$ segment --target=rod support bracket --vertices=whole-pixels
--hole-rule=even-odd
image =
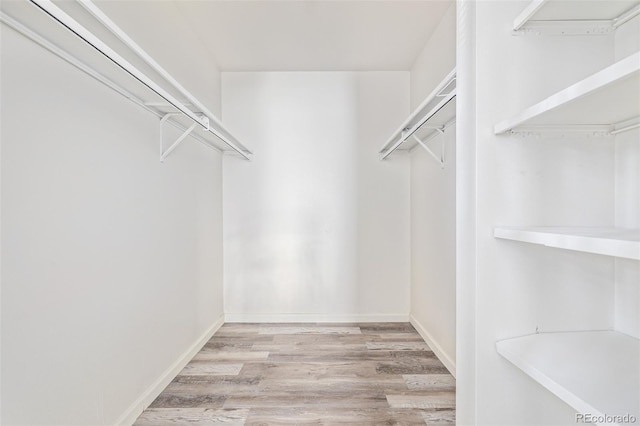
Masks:
[[[414,134],[413,137],[416,142],[423,148],[425,149],[430,156],[432,158],[439,164],[442,169],[444,169],[445,161],[445,128],[434,128],[441,136],[440,141],[441,139],[441,147],[440,156],[434,153],[432,149],[426,144],[426,142],[421,139]]]
[[[187,129],[164,151],[163,134],[163,125],[171,116],[182,115],[178,113],[167,113],[161,118],[160,123],[159,152],[160,150],[160,162],[164,162],[164,161],[189,135],[196,127],[199,123],[193,122],[191,126]],[[207,125],[208,123],[208,117],[207,119]]]
[[[210,122],[209,117],[203,115],[201,118],[201,122],[203,127],[204,127],[204,131],[209,131],[210,127]]]

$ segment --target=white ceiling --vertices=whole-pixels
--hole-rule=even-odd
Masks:
[[[198,64],[190,58],[197,52],[208,51],[221,71],[310,71],[347,70],[360,71],[409,70],[433,33],[449,7],[454,6],[455,0],[94,0],[96,4],[154,57],[161,58],[168,69],[177,68],[170,63],[188,58],[190,64]],[[41,12],[24,0],[0,0],[0,9],[51,37],[58,45],[82,52],[72,47],[79,42],[45,18]],[[75,2],[60,0],[55,3],[125,56],[129,57],[112,35]],[[133,64],[141,62],[132,57]]]
[[[194,31],[214,57],[222,71],[243,71],[374,70],[409,70],[449,6],[454,2],[450,0],[277,0],[219,0],[199,1],[184,0],[174,2]]]

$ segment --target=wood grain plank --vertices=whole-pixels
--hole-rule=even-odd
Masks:
[[[448,408],[455,408],[455,393],[451,392],[434,392],[433,394],[427,395],[387,395],[386,397],[390,407],[395,408],[410,408],[425,409]]]
[[[450,425],[455,423],[455,380],[409,323],[328,324],[302,324],[225,324],[139,418],[135,425],[200,425],[231,424],[270,425],[312,424],[317,425]]]
[[[195,361],[210,361],[241,362],[249,360],[266,360],[269,356],[269,352],[263,351],[240,351],[236,352],[226,351],[201,351],[195,355],[193,359]]]
[[[455,380],[451,374],[428,374],[424,375],[402,375],[409,389],[421,390],[428,389],[439,389],[446,388],[455,389]]]
[[[226,398],[224,395],[216,395],[208,393],[204,394],[171,393],[169,390],[165,390],[150,406],[152,408],[222,408]]]
[[[250,410],[243,409],[239,410],[199,408],[149,408],[140,416],[134,424],[134,426],[184,425],[195,426],[228,425],[244,425]]]
[[[262,326],[259,331],[259,334],[273,335],[292,334],[298,335],[303,334],[322,334],[326,335],[339,334],[361,334],[361,331],[359,327],[329,326]]]
[[[400,341],[398,342],[367,342],[366,345],[367,349],[372,350],[397,351],[414,351],[419,350],[430,351],[430,349],[424,341],[420,342],[421,341],[407,342]]]
[[[318,425],[322,426],[335,425],[356,425],[360,426],[369,425],[424,425],[425,421],[419,411],[384,408],[338,408],[324,409],[320,407],[285,408],[268,408],[252,409],[245,425]]]
[[[438,410],[425,410],[420,412],[427,425],[431,426],[450,425],[455,424],[455,410],[447,409],[442,409]]]
[[[227,364],[225,363],[217,363],[196,361],[192,361],[181,371],[180,375],[208,375],[206,376],[215,375],[238,375],[244,364],[238,363]]]

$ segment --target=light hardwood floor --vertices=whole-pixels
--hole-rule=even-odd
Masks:
[[[406,323],[365,323],[357,324],[225,324],[140,417],[136,422],[136,426],[159,425],[298,425],[451,425],[455,423],[455,381],[411,325]]]

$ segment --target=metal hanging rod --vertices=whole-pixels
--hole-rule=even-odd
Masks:
[[[134,52],[155,71],[160,75],[184,96],[189,103],[194,106],[205,115],[209,118],[210,121],[216,124],[218,128],[234,139],[229,130],[225,128],[221,121],[212,112],[184,87],[140,46],[132,39],[113,21],[105,14],[90,0],[79,0],[79,4],[84,8],[97,20],[129,48]],[[235,145],[241,145],[238,141],[234,140]]]
[[[94,79],[139,106],[160,118],[166,115],[154,109],[152,104],[145,102],[130,92],[56,45],[6,14],[0,10],[0,22],[8,26],[47,50]],[[192,137],[205,146],[218,152],[222,152],[219,148],[213,145],[199,135],[191,133]],[[168,120],[167,122],[179,131],[183,132],[188,129],[177,122]]]
[[[251,160],[249,156],[250,152],[245,152],[232,141],[218,130],[214,129],[209,126],[210,121],[214,121],[207,115],[204,117],[199,117],[191,110],[125,59],[117,53],[74,19],[52,3],[50,0],[30,0],[30,2],[40,9],[53,19],[69,30],[122,69],[196,123],[200,124],[204,129],[215,136],[247,160]],[[187,93],[183,93],[184,97],[193,96]],[[160,74],[162,70],[157,70]]]
[[[401,136],[394,144],[381,155],[380,159],[383,160],[385,159],[424,125],[430,119],[439,111],[443,108],[452,100],[456,97],[456,89],[446,95],[440,103],[439,103],[433,108],[411,128],[402,131]]]
[[[410,125],[423,111],[429,104],[433,103],[436,98],[444,98],[450,100],[451,93],[455,93],[455,88],[451,88],[456,81],[456,69],[454,68],[438,85],[395,131],[384,144],[379,151],[380,154],[388,152],[389,146],[395,141],[398,136],[402,136],[402,134]],[[390,150],[394,150],[397,146],[396,146]]]

